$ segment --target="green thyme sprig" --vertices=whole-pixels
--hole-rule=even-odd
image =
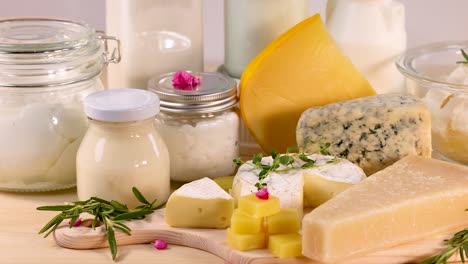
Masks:
[[[311,154],[303,153],[289,153],[292,151],[297,150],[297,147],[292,147],[287,150],[286,154],[278,154],[277,150],[272,150],[270,154],[273,160],[271,163],[262,163],[263,156],[262,152],[253,156],[252,161],[245,161],[240,158],[234,159],[233,162],[236,166],[247,164],[251,166],[253,170],[259,170],[258,176],[258,180],[255,184],[255,187],[259,190],[267,186],[267,184],[264,180],[270,172],[275,172],[280,173],[295,170],[311,168],[321,166],[316,164],[316,160],[311,159],[307,156]],[[328,143],[319,144],[319,149],[317,152],[323,155],[330,155],[327,149],[332,144]],[[335,163],[340,159],[336,158],[336,157],[326,162],[326,164]],[[300,162],[303,164],[299,166]]]
[[[449,245],[437,255],[433,256],[422,261],[418,264],[446,264],[448,260],[455,254],[458,253],[462,262],[465,263],[465,259],[468,258],[468,228],[466,228],[453,235],[451,239],[444,240],[444,244]]]
[[[126,205],[114,200],[109,201],[96,197],[92,197],[88,200],[69,203],[63,205],[45,206],[38,207],[37,210],[46,211],[61,211],[44,226],[39,232],[39,234],[45,233],[45,238],[56,230],[65,219],[70,219],[69,228],[73,227],[81,214],[86,213],[93,215],[92,227],[94,230],[96,226],[104,225],[112,258],[115,261],[117,254],[117,243],[115,237],[115,229],[131,236],[131,229],[123,222],[125,221],[142,219],[156,210],[164,206],[164,203],[157,203],[157,198],[150,203],[136,187],[132,187],[132,191],[136,199],[142,204],[133,209],[129,209]]]
[[[461,51],[463,58],[466,60],[462,61],[458,61],[455,63],[460,64],[468,64],[468,54],[462,49],[459,50]]]

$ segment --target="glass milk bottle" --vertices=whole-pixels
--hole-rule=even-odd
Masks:
[[[225,62],[224,67],[230,76],[231,76],[239,79],[244,69],[256,55],[260,52],[272,41],[293,26],[307,17],[309,12],[308,7],[308,0],[224,0],[224,7],[225,29]]]
[[[113,32],[121,41],[121,47],[122,59],[118,67],[109,68],[107,78],[108,87],[122,87],[145,88],[150,77],[173,71],[182,70],[203,71],[202,0],[106,0],[106,32]]]
[[[366,77],[377,93],[390,93],[397,92],[401,93],[405,92],[404,85],[404,77],[398,71],[395,65],[396,58],[406,49],[405,9],[403,4],[394,0],[329,0],[327,7],[327,28],[345,54],[346,54],[361,73]]]
[[[80,200],[85,200],[95,196],[110,200],[115,200],[125,203],[131,208],[139,204],[132,192],[132,187],[136,187],[150,200],[166,201],[170,193],[169,156],[167,148],[154,126],[154,117],[159,111],[159,98],[153,93],[138,89],[112,89],[94,93],[86,97],[84,101],[84,110],[89,119],[89,127],[80,145],[77,156],[77,184],[78,196]]]

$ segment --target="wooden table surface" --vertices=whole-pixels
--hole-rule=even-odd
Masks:
[[[0,192],[0,264],[31,263],[51,264],[56,263],[77,263],[81,264],[88,263],[96,264],[107,263],[113,263],[109,249],[87,250],[73,250],[62,248],[56,245],[52,236],[45,238],[37,233],[55,214],[54,212],[38,211],[34,208],[40,206],[57,204],[77,200],[76,188],[64,191],[37,193],[18,193]],[[170,245],[169,250],[156,250],[149,244],[141,245],[119,246],[118,263],[139,263],[183,264],[187,263],[220,264],[225,262],[220,258],[207,252],[189,248]]]

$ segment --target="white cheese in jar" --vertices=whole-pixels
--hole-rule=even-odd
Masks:
[[[14,190],[27,189],[47,189],[60,188],[66,185],[71,186],[75,185],[75,160],[77,148],[87,126],[86,119],[80,107],[69,107],[59,103],[34,103],[23,106],[7,107],[0,108],[0,144],[4,151],[0,151],[0,189],[10,189]],[[71,106],[74,102],[68,102]],[[79,101],[74,104],[79,105]]]
[[[221,114],[207,117],[208,118],[197,118],[191,122],[179,123],[172,123],[161,121],[161,119],[156,119],[156,127],[166,143],[170,151],[171,169],[171,178],[176,181],[186,182],[196,180],[204,176],[213,178],[213,177],[230,175],[234,173],[235,167],[231,165],[233,160],[239,156],[238,140],[239,138],[239,118],[236,112],[226,112]]]
[[[239,156],[239,133],[240,119],[236,108],[237,100],[237,86],[234,80],[220,73],[196,73],[201,79],[201,83],[190,87],[174,87],[172,80],[178,73],[171,73],[152,79],[149,83],[149,90],[161,97],[161,112],[156,118],[155,124],[168,147],[171,163],[171,180],[179,182],[187,182],[207,177],[211,178],[232,175],[236,169],[231,161]]]
[[[101,34],[97,35],[95,30],[86,24],[59,19],[37,18],[21,18],[0,20],[0,150],[0,190],[15,191],[47,191],[73,187],[76,183],[76,152],[87,125],[87,121],[82,109],[82,100],[88,93],[103,89],[99,77],[105,63],[115,62],[119,61],[119,53],[107,50],[108,45],[114,39]]]
[[[433,142],[436,149],[448,158],[461,163],[468,164],[468,145],[465,143],[468,138],[468,89],[459,88],[458,92],[454,87],[452,90],[446,89],[429,89],[424,98],[425,103],[427,104],[432,116],[432,124]],[[468,84],[468,67],[464,64],[460,64],[446,77],[446,82],[452,84]]]

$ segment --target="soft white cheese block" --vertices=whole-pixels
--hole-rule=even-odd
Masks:
[[[166,204],[165,219],[167,224],[174,227],[197,228],[225,228],[229,227],[230,221],[234,208],[234,202],[231,196],[212,180],[206,177],[201,179],[185,184],[172,193]]]
[[[289,169],[283,165],[277,170],[281,172],[270,172],[263,181],[267,186],[269,193],[274,196],[279,197],[281,208],[297,208],[301,213],[303,207],[316,206],[350,186],[359,182],[366,177],[363,171],[359,167],[348,161],[343,159],[337,159],[335,162],[329,163],[335,157],[316,154],[308,155],[309,159],[315,160],[317,166],[312,168],[302,169]],[[233,181],[232,194],[236,200],[243,196],[256,192],[258,188],[254,185],[259,181],[258,175],[260,171],[249,165],[250,161],[240,167]],[[270,157],[265,157],[261,160],[263,164],[270,164],[274,160]],[[302,166],[304,162],[298,159],[292,166],[297,168]]]
[[[317,142],[332,144],[328,149],[331,154],[343,157],[360,166],[366,174],[370,175],[390,165],[408,155],[419,155],[427,157],[431,157],[431,118],[430,113],[422,100],[414,96],[394,94],[385,94],[330,104],[320,107],[311,108],[303,112],[299,120],[296,131],[297,145],[305,151],[314,152]]]

